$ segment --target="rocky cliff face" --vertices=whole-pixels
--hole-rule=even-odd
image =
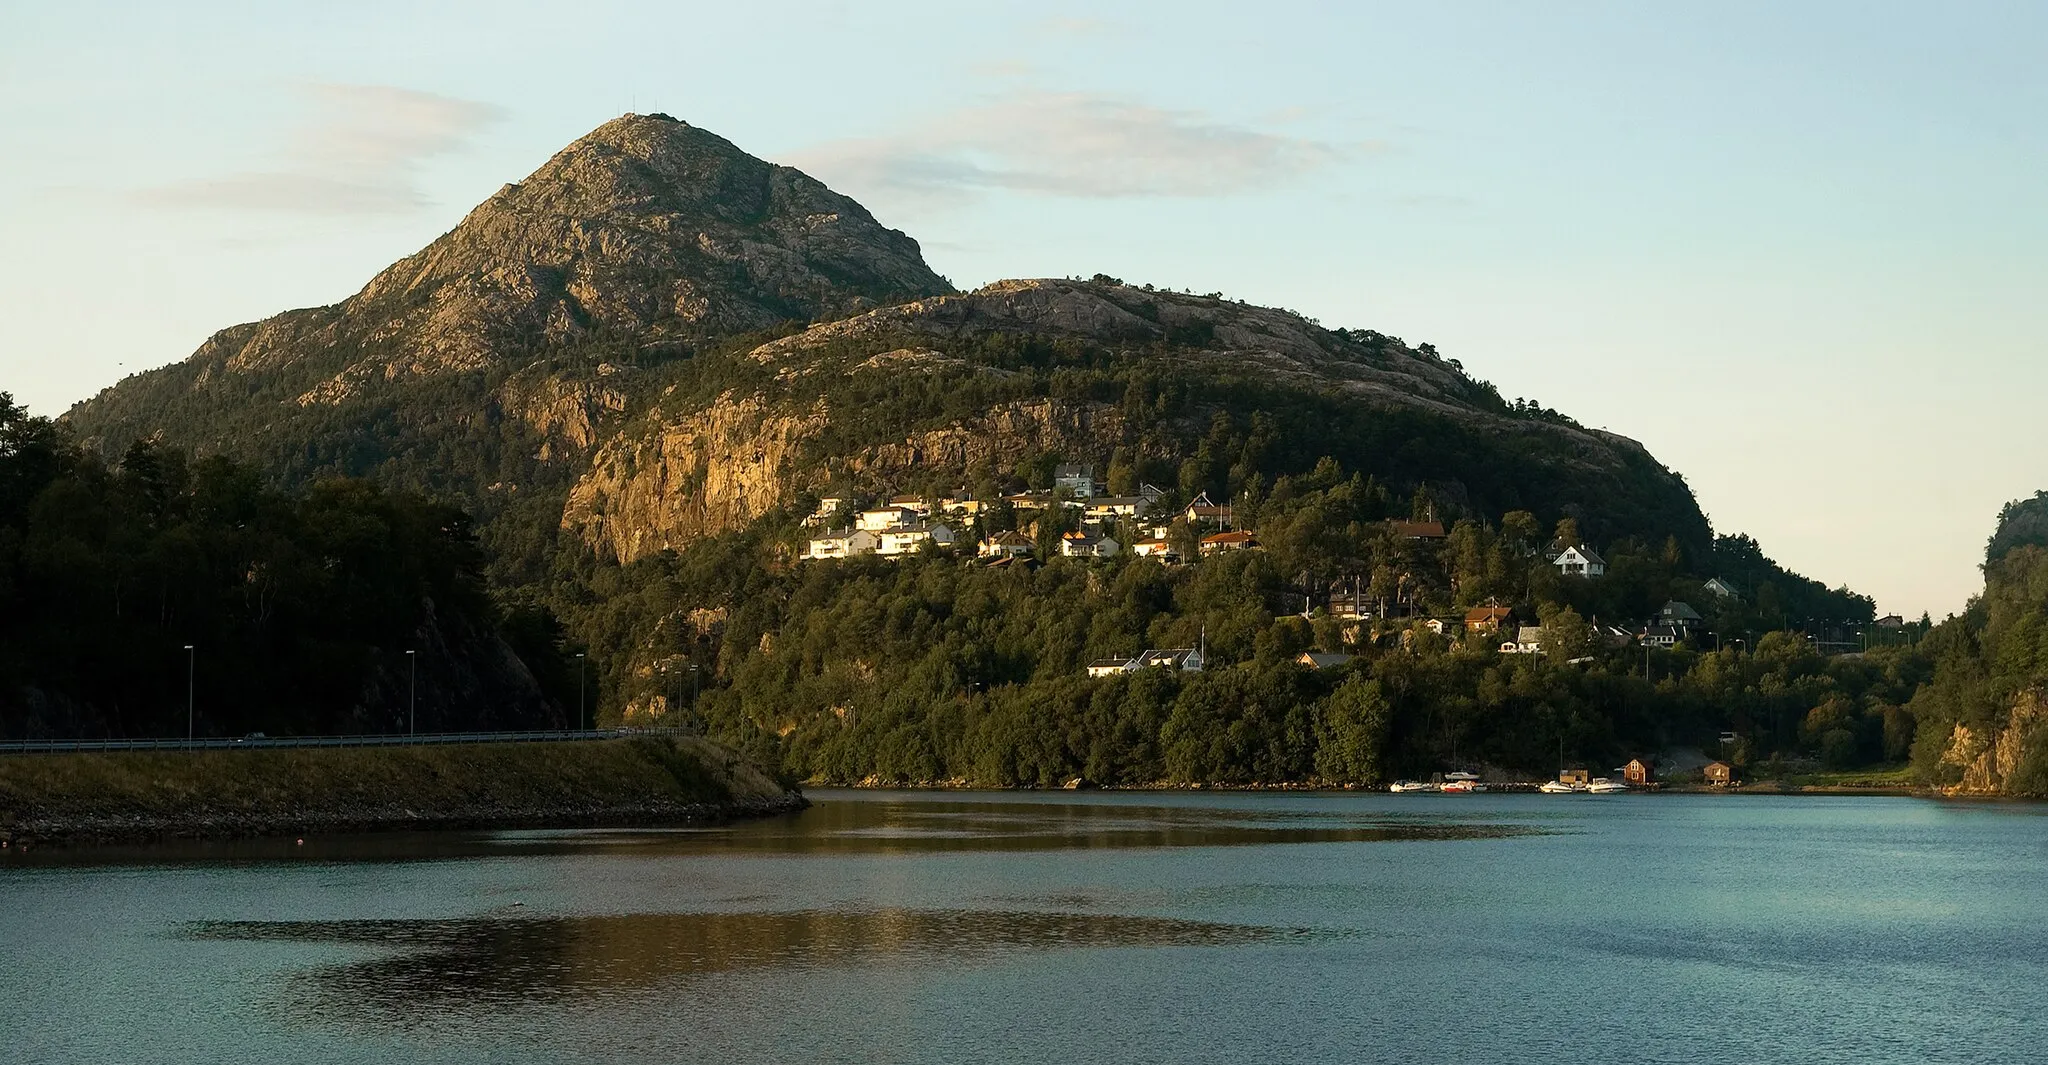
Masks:
[[[608,442],[594,458],[590,470],[571,491],[563,516],[564,527],[578,530],[589,544],[624,562],[683,544],[701,536],[744,527],[785,500],[798,473],[799,446],[824,428],[825,412],[779,412],[758,396],[736,397],[728,392],[704,409],[682,413],[643,433],[623,434]]]
[[[1962,769],[1961,781],[1950,789],[1953,794],[1982,795],[2032,794],[2039,781],[2027,780],[2022,771],[2029,757],[2048,740],[2048,692],[2033,688],[2018,695],[2000,729],[1975,729],[1960,724],[1953,727],[1942,763]]]

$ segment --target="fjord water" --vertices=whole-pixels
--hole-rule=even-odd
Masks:
[[[2048,824],[2042,806],[1867,798],[1670,796],[821,793],[803,815],[712,830],[471,833],[6,854],[0,871],[0,1060],[18,1062],[1083,1062],[1622,1061],[1977,1062],[2033,1059],[2048,1042]]]

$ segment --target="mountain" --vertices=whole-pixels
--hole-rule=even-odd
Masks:
[[[257,460],[287,482],[327,473],[376,474],[489,508],[488,486],[522,487],[591,447],[604,424],[627,407],[635,370],[734,334],[845,315],[883,304],[952,291],[925,263],[915,240],[879,224],[863,207],[795,169],[762,162],[710,133],[663,115],[629,115],[607,123],[564,149],[524,181],[504,188],[425,249],[390,266],[347,300],[224,329],[183,362],[132,377],[74,408],[66,418],[87,443],[116,454],[133,439],[160,435],[170,443]]]
[[[1402,653],[1445,641],[1410,626],[1495,601],[1558,634],[1554,658],[1568,665],[1598,658],[1593,621],[1630,623],[1689,598],[1747,649],[1791,618],[1868,620],[1870,601],[1787,574],[1744,537],[1716,537],[1684,480],[1636,442],[1499,391],[1432,347],[1365,329],[1329,328],[1293,312],[1096,276],[1003,281],[960,293],[922,262],[917,243],[816,181],[664,115],[609,121],[340,303],[223,330],[183,362],[122,381],[66,415],[72,435],[121,472],[188,449],[198,469],[225,457],[290,497],[319,495],[331,475],[360,476],[405,500],[458,505],[475,518],[475,646],[497,639],[533,668],[537,715],[565,705],[563,664],[585,653],[594,716],[605,721],[689,721],[800,777],[1015,781],[1372,778],[1465,751],[1517,766],[1553,759],[1559,736],[1599,759],[1725,731],[1722,694],[1654,686],[1631,651],[1571,676],[1533,661],[1504,664],[1490,633],[1476,633],[1435,664]],[[987,569],[955,556],[797,565],[804,518],[824,499],[965,490],[987,505],[981,531],[1025,534],[1047,566]],[[1155,486],[1161,516],[1208,495],[1264,549],[1200,559],[1187,521],[1169,531],[1193,565],[1055,558],[1077,516],[1063,507],[1028,515],[999,498],[1050,484],[1059,465],[1086,464],[1119,496]],[[1083,667],[1095,657],[1201,644],[1218,667],[1213,680],[1137,681],[1121,710],[1094,705]],[[388,714],[393,648],[426,632],[425,598],[392,596],[390,624],[348,645],[368,693],[333,712],[350,720]],[[1294,657],[1310,647],[1371,657],[1375,688],[1294,676]],[[1775,726],[1804,712],[1805,689],[1775,683],[1759,746],[1807,742]],[[1545,550],[1557,544],[1597,547],[1608,567],[1601,581],[1560,575]],[[1898,746],[1877,716],[1845,730],[1859,753]],[[310,559],[339,551],[310,523],[290,527]],[[1844,673],[1845,689],[1901,702],[1903,688]],[[1717,572],[1748,596],[1708,605],[1702,581]],[[1353,597],[1348,622],[1313,608],[1339,589]],[[228,565],[211,575],[224,588],[256,570]],[[343,593],[308,574],[307,601]],[[1079,716],[1063,724],[1041,714],[1051,699]]]
[[[1326,329],[1293,313],[1115,281],[1008,281],[961,295],[922,261],[916,242],[804,174],[748,156],[725,140],[664,115],[629,115],[601,126],[475,209],[449,233],[380,273],[350,299],[220,331],[186,361],[130,378],[75,407],[65,420],[109,459],[141,438],[251,462],[285,486],[332,474],[360,475],[462,504],[477,516],[486,544],[526,575],[543,570],[555,527],[621,561],[739,528],[806,492],[1012,476],[1019,462],[1122,459],[1150,479],[1220,495],[1334,458],[1404,494],[1420,489],[1449,516],[1528,508],[1548,518],[1574,517],[1595,537],[1673,537],[1700,554],[1711,535],[1685,484],[1634,442],[1531,404],[1510,405],[1453,361],[1375,332]]]

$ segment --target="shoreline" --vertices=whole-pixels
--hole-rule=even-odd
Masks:
[[[650,803],[621,806],[522,810],[490,809],[356,813],[325,811],[238,815],[205,814],[193,816],[101,815],[23,819],[0,828],[0,849],[141,845],[157,843],[286,839],[296,837],[413,832],[596,828],[657,828],[716,825],[797,813],[811,804],[799,791],[778,797],[702,803]]]
[[[785,788],[723,746],[698,737],[634,737],[614,741],[414,747],[34,755],[0,759],[0,848],[245,839],[370,832],[702,825],[791,813],[810,805],[800,790]]]
[[[805,781],[803,787],[855,791],[903,791],[1021,793],[1096,792],[1159,793],[1182,792],[1264,793],[1268,792],[1388,794],[1386,787],[1294,782],[1237,784],[1204,783],[1100,784],[1089,782],[1051,786],[1017,786],[983,785],[960,781],[880,782],[871,779],[853,783],[813,780]],[[1868,786],[1791,784],[1770,779],[1728,788],[1688,784],[1632,787],[1626,795],[1678,795],[1871,796],[1973,800],[2020,799],[2024,797],[1950,790],[1930,785],[1885,784]],[[1537,794],[1538,782],[1487,783],[1487,794]]]

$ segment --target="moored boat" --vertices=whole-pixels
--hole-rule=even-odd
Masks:
[[[1586,792],[1590,794],[1607,794],[1624,793],[1630,790],[1625,783],[1602,777],[1593,779],[1585,788]]]
[[[1537,790],[1541,793],[1548,794],[1576,794],[1583,790],[1579,787],[1559,781],[1553,780],[1540,785]]]
[[[1436,790],[1436,786],[1428,783],[1403,780],[1395,782],[1389,786],[1389,791],[1398,794],[1402,793],[1431,791]]]

